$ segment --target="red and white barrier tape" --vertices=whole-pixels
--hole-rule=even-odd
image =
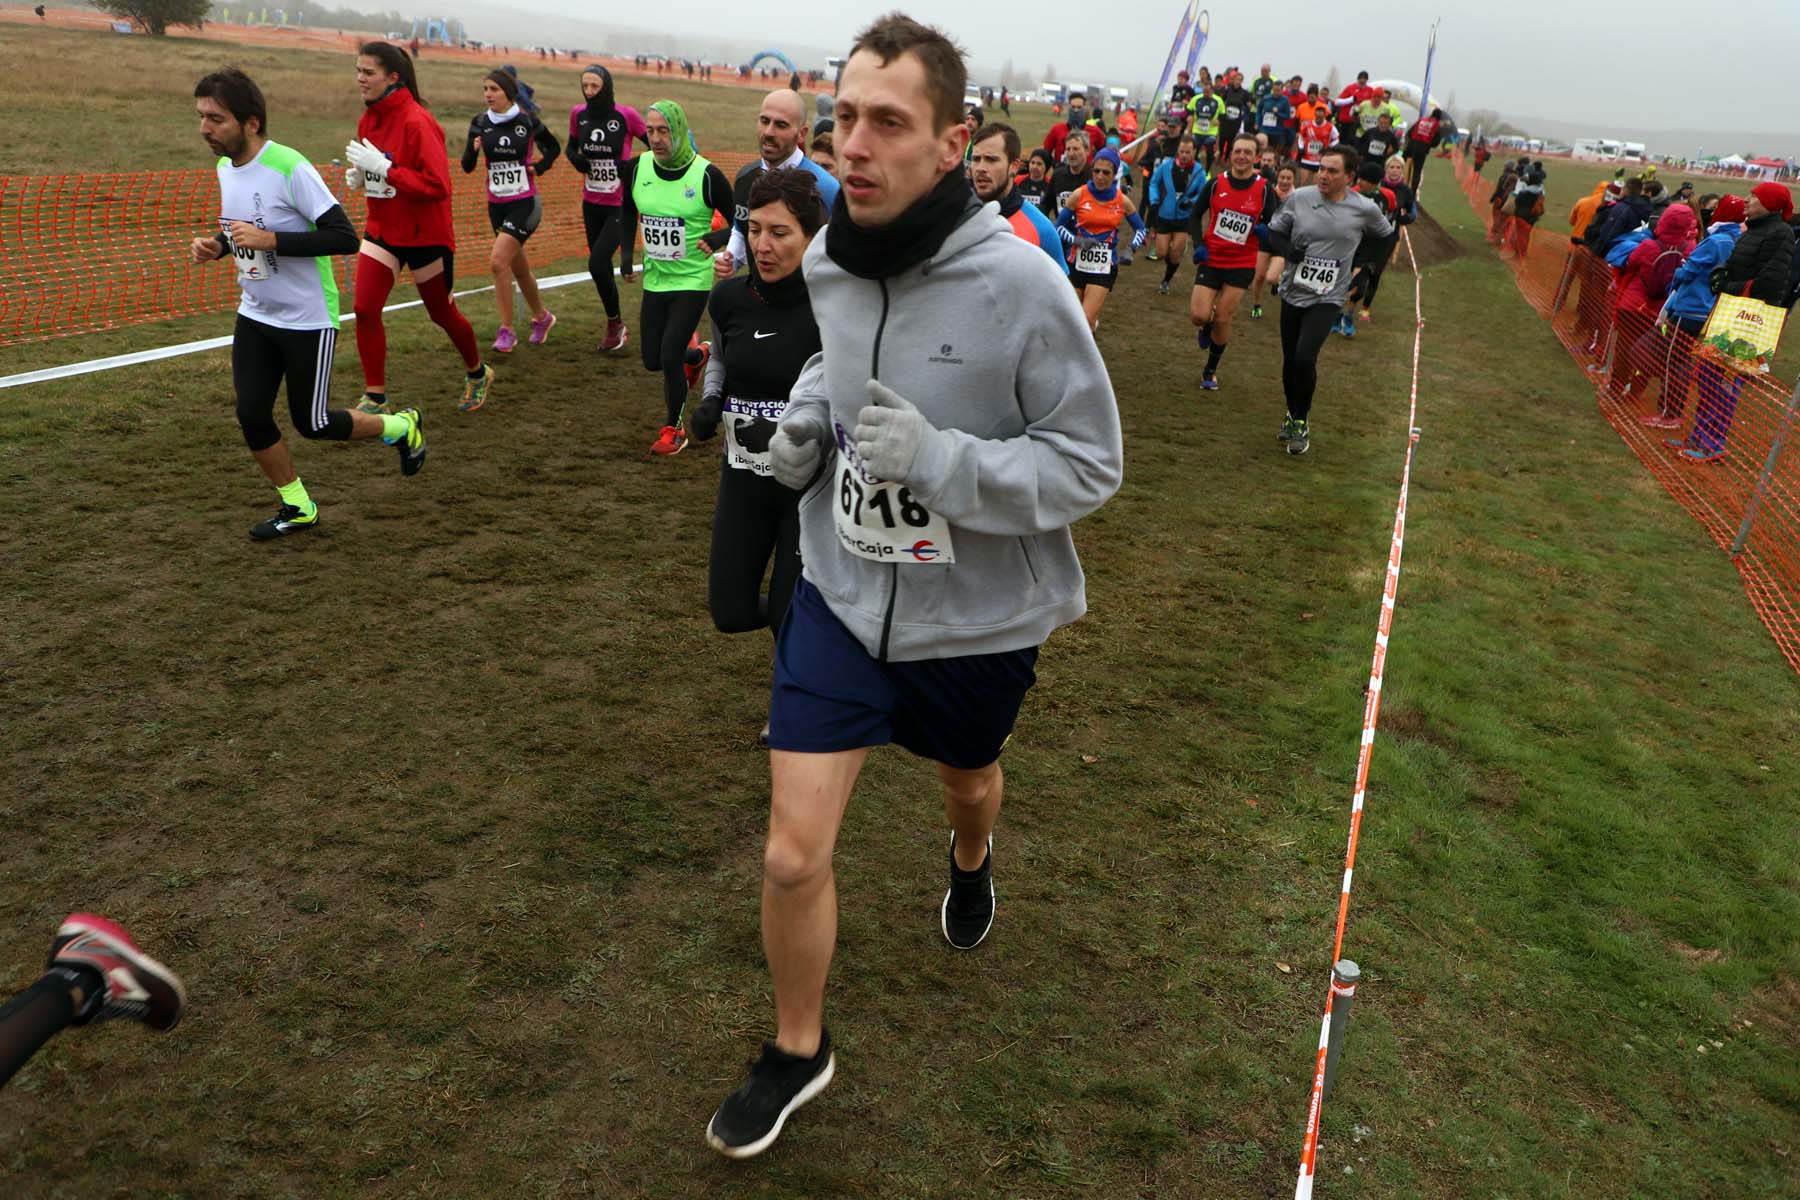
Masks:
[[[1400,571],[1411,468],[1420,431],[1417,422],[1419,368],[1422,337],[1422,282],[1408,232],[1401,230],[1415,280],[1415,324],[1408,422],[1408,440],[1367,692],[1345,865],[1342,880],[1331,965],[1335,966],[1342,956],[1352,880],[1397,590]],[[1322,1111],[1325,1069],[1335,995],[1339,988],[1333,977],[1327,995],[1317,1049],[1303,1147],[1295,1196],[1297,1200],[1309,1200],[1312,1194]]]

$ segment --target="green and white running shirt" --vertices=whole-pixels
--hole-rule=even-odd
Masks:
[[[216,163],[221,196],[220,229],[228,243],[231,223],[239,220],[277,233],[314,231],[317,219],[339,203],[310,163],[295,150],[269,140],[253,160],[239,168],[223,157]],[[339,294],[329,257],[281,259],[273,250],[256,251],[231,247],[242,297],[238,313],[277,328],[301,330],[339,328]]]

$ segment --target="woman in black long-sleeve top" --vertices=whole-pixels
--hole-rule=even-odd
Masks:
[[[717,283],[709,299],[714,348],[706,371],[703,400],[691,419],[693,437],[704,442],[725,426],[726,446],[715,513],[709,570],[708,605],[716,627],[727,634],[765,628],[778,632],[800,572],[798,509],[799,493],[776,482],[770,470],[768,443],[803,366],[822,347],[800,266],[807,245],[820,226],[822,209],[813,175],[797,168],[762,171],[750,190],[748,206],[749,273]]]

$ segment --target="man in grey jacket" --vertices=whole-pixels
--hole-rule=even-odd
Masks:
[[[769,446],[774,476],[805,493],[799,506],[804,570],[779,637],[770,718],[772,802],[764,865],[762,928],[777,1004],[777,1030],[745,1084],[723,1102],[706,1129],[709,1145],[731,1158],[749,1158],[773,1143],[788,1115],[826,1086],[834,1069],[822,1000],[837,929],[832,848],[853,787],[871,748],[892,742],[936,762],[952,833],[941,929],[953,948],[973,949],[987,934],[994,912],[990,842],[1004,787],[998,758],[1032,682],[1037,648],[1058,627],[1085,613],[1085,585],[1068,527],[1114,494],[1122,477],[1122,439],[1112,385],[1079,307],[1058,268],[973,195],[962,166],[968,131],[960,120],[966,72],[960,50],[940,32],[898,15],[882,18],[860,36],[845,67],[835,109],[841,189],[830,223],[808,249],[803,267],[824,350],[803,371]]]
[[[1368,269],[1355,265],[1356,252],[1364,239],[1375,241],[1392,235],[1393,225],[1374,202],[1349,188],[1359,166],[1357,151],[1347,146],[1332,146],[1321,153],[1316,185],[1295,189],[1270,222],[1271,244],[1287,263],[1281,284],[1282,310],[1280,327],[1286,414],[1279,436],[1292,456],[1304,454],[1310,448],[1309,417],[1318,377],[1317,357],[1350,292],[1353,274]]]

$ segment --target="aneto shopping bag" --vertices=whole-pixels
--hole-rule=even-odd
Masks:
[[[1752,372],[1765,371],[1774,354],[1784,326],[1786,311],[1750,297],[1730,295],[1719,295],[1701,335],[1699,352],[1739,371]]]

